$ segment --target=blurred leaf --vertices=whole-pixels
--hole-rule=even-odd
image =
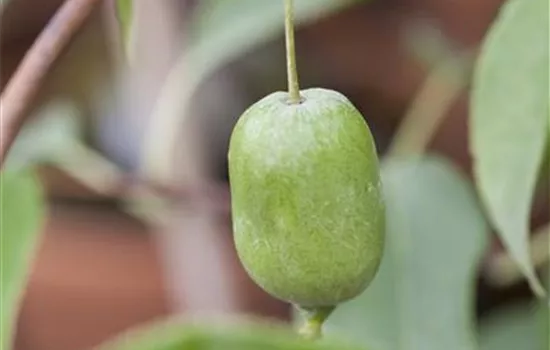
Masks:
[[[487,227],[472,189],[467,181],[447,162],[434,157],[415,160],[391,160],[383,166],[382,174],[387,205],[387,237],[385,253],[380,270],[372,285],[359,297],[338,307],[329,318],[326,327],[329,334],[347,335],[352,339],[368,344],[375,350],[467,350],[476,348],[473,332],[473,310],[474,284],[477,266],[487,244]]]
[[[236,0],[230,1],[204,0],[199,3],[197,10],[197,17],[192,27],[192,36],[191,45],[186,56],[181,58],[182,64],[189,71],[186,75],[195,71],[197,83],[217,69],[260,44],[284,35],[284,8],[283,1],[261,0]],[[360,0],[294,0],[295,21],[298,25],[308,23],[321,18],[359,1]],[[192,89],[196,87],[192,83],[188,83]],[[183,75],[179,75],[175,80],[180,80]],[[283,46],[280,51],[285,51]]]
[[[1,325],[0,349],[12,349],[14,327],[19,307],[24,291],[29,270],[34,257],[38,241],[40,225],[44,214],[44,205],[39,185],[29,173],[17,173],[1,172],[0,177],[0,250],[1,272],[0,276],[1,290],[0,304],[1,310],[0,327]]]
[[[489,317],[486,321],[481,324],[480,336],[481,350],[544,350],[549,349],[549,325],[548,320],[549,316],[548,307],[542,303],[529,303],[506,308]]]
[[[79,141],[81,131],[81,127],[78,116],[79,112],[73,104],[62,101],[52,103],[41,109],[38,115],[34,116],[32,122],[28,123],[17,137],[7,159],[6,168],[12,170],[18,170],[36,163],[57,161],[63,158],[66,154],[71,152],[75,143]]]
[[[154,123],[150,129],[145,151],[145,168],[154,173],[150,175],[162,178],[171,172],[166,168],[171,162],[183,121],[188,115],[188,109],[193,94],[202,81],[219,68],[260,44],[284,35],[284,11],[283,0],[236,0],[230,1],[204,0],[198,3],[196,20],[192,27],[191,43],[170,74],[162,92],[152,119]],[[359,1],[357,0],[295,0],[295,20],[299,25],[313,21]],[[162,135],[163,142],[159,142],[158,135]],[[281,47],[282,53],[285,47]]]
[[[408,51],[423,64],[429,68],[433,67],[448,59],[456,55],[457,51],[450,40],[442,31],[434,20],[422,19],[413,20],[407,27],[403,34],[404,44]]]
[[[536,294],[541,295],[545,292],[535,274],[528,247],[529,215],[537,179],[537,175],[542,162],[548,130],[548,70],[549,54],[548,19],[549,13],[548,0],[510,0],[504,6],[486,39],[475,72],[472,107],[471,134],[475,171],[478,186],[489,215],[502,239],[522,270]]]
[[[326,341],[313,342],[301,339],[297,335],[279,327],[267,327],[252,324],[239,326],[231,325],[224,326],[213,324],[201,326],[179,322],[173,322],[162,324],[156,324],[151,327],[124,334],[106,345],[100,347],[101,350],[360,350],[365,348],[354,347],[340,342]]]
[[[1,13],[4,9],[10,2],[12,0],[0,0],[0,15]]]
[[[122,37],[122,42],[127,51],[128,51],[127,47],[129,46],[130,36],[133,18],[133,0],[116,0],[116,10],[117,16],[119,23],[120,32]]]
[[[197,10],[197,16],[192,32],[195,45],[199,42],[205,43],[210,42],[223,43],[222,47],[216,48],[224,52],[232,50],[242,52],[245,47],[249,48],[283,33],[284,19],[284,9],[283,0],[234,0],[230,1],[204,0],[199,3]],[[295,18],[298,23],[318,19],[359,0],[318,0],[314,1],[306,0],[294,0],[294,6]],[[239,47],[236,49],[231,45],[227,45],[227,38],[235,39],[229,42]],[[206,44],[213,49],[214,44]]]

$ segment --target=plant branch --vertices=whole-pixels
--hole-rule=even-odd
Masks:
[[[287,73],[289,96],[289,102],[292,104],[296,104],[301,102],[296,60],[295,50],[294,27],[294,21],[293,0],[285,0],[285,39],[286,47],[287,69]]]
[[[459,96],[469,79],[468,73],[471,62],[467,54],[466,57],[452,58],[444,61],[432,71],[416,96],[398,129],[388,152],[389,157],[417,155],[424,153],[433,136],[442,122],[452,104]]]
[[[120,199],[124,204],[124,210],[130,214],[149,224],[158,224],[162,218],[166,217],[167,209],[174,203],[188,202],[198,206],[208,207],[212,210],[225,216],[229,215],[229,198],[225,194],[228,190],[223,186],[206,186],[200,187],[191,185],[177,186],[167,186],[128,174],[98,152],[79,142],[77,142],[67,147],[67,152],[56,159],[52,160],[48,163],[65,173],[87,189],[101,196]]]
[[[70,40],[89,16],[94,8],[100,1],[96,0],[67,0],[61,7],[43,30],[24,57],[22,61],[0,97],[1,116],[0,121],[0,168],[4,163],[8,152],[23,124],[26,116],[26,110],[39,90],[41,84],[52,65]]]

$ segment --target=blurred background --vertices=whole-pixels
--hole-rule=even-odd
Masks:
[[[173,314],[251,314],[290,320],[291,308],[267,295],[250,281],[237,260],[232,243],[226,156],[229,135],[237,118],[249,105],[268,93],[286,89],[284,46],[281,1],[134,0],[131,9],[122,10],[112,1],[103,1],[53,67],[30,110],[30,118],[9,159],[13,166],[35,163],[48,193],[49,211],[42,241],[19,318],[16,345],[17,350],[85,350],[132,326]],[[388,152],[392,139],[422,92],[426,94],[422,108],[441,114],[428,148],[451,159],[465,174],[471,174],[467,127],[470,66],[480,44],[503,0],[469,0],[455,1],[417,0],[327,1],[306,0],[297,12],[297,54],[302,88],[320,86],[341,91],[355,104],[369,122],[381,154]],[[3,4],[0,39],[1,61],[1,85],[3,89],[22,57],[63,1],[57,0],[11,0]],[[503,283],[489,283],[484,263],[477,272],[476,309],[478,319],[531,296],[525,281],[512,273]],[[548,221],[548,188],[543,185],[537,195],[532,215],[533,228]],[[495,237],[482,261],[491,261],[503,251]]]

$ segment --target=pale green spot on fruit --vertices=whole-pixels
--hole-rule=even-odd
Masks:
[[[346,97],[337,92],[323,89],[302,90],[303,103],[287,104],[288,94],[283,92],[273,93],[250,107],[237,122],[231,138],[229,150],[229,167],[234,235],[237,251],[243,265],[253,280],[275,297],[306,307],[313,307],[334,305],[357,296],[369,285],[378,270],[384,245],[385,211],[376,150],[371,133],[362,116]]]

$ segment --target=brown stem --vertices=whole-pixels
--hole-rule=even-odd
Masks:
[[[37,93],[45,76],[56,59],[88,17],[94,8],[101,1],[97,0],[67,0],[61,7],[43,30],[24,57],[22,61],[0,97],[0,167],[4,164],[6,156],[14,140],[24,123],[27,108]]]

